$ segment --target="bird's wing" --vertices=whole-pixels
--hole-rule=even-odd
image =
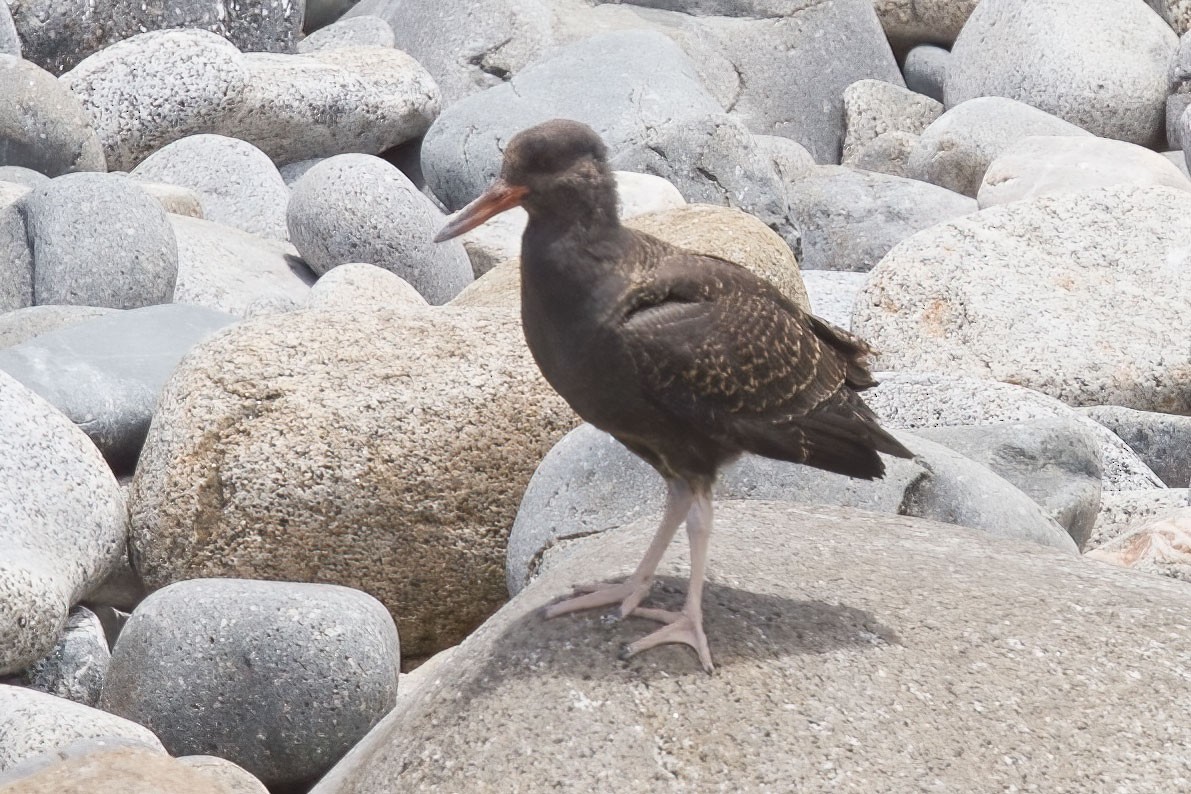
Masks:
[[[874,385],[863,358],[869,350],[861,340],[798,309],[773,286],[741,267],[726,261],[684,253],[665,258],[635,293],[622,318],[620,331],[636,368],[641,388],[652,402],[703,433],[760,454],[840,470],[829,458],[847,454],[852,445],[879,449],[888,436],[877,426],[875,417],[852,390]]]

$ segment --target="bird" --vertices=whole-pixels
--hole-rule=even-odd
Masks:
[[[545,607],[546,618],[617,605],[620,617],[639,616],[664,625],[623,648],[622,659],[660,645],[678,643],[692,647],[706,672],[715,670],[703,622],[703,592],[713,520],[712,489],[719,469],[747,452],[865,479],[879,479],[886,469],[879,453],[906,458],[914,454],[883,428],[858,393],[877,384],[867,365],[872,349],[860,338],[802,310],[775,287],[740,264],[678,247],[620,223],[617,190],[605,143],[590,126],[568,119],[554,119],[517,132],[505,145],[500,174],[480,196],[457,213],[434,238],[437,243],[465,233],[499,213],[520,205],[529,216],[521,241],[521,321],[527,345],[544,378],[584,421],[606,432],[654,467],[666,482],[667,497],[662,519],[640,564],[625,581],[577,586],[570,597]],[[689,542],[690,575],[684,604],[679,612],[643,607],[661,557],[685,520]]]

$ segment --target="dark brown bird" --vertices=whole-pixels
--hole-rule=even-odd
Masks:
[[[667,481],[668,499],[661,525],[637,570],[625,582],[578,587],[576,596],[547,607],[547,617],[619,603],[619,616],[638,615],[667,625],[626,647],[625,657],[667,642],[693,646],[705,670],[713,668],[702,620],[701,600],[712,521],[712,486],[719,468],[745,451],[870,480],[884,474],[879,452],[907,458],[913,454],[884,430],[856,392],[876,384],[864,360],[870,350],[862,340],[799,309],[772,285],[733,262],[688,251],[620,225],[618,199],[604,144],[592,128],[561,118],[521,131],[508,142],[500,178],[478,199],[463,209],[436,237],[437,242],[462,234],[508,208],[523,206],[528,213],[521,258],[523,329],[530,349],[545,378],[584,420],[607,432],[652,465]],[[685,518],[690,542],[691,573],[686,601],[680,613],[641,607],[661,557]]]

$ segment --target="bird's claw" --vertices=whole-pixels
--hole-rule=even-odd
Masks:
[[[649,592],[650,586],[649,582],[636,582],[632,578],[619,583],[595,583],[576,586],[572,597],[547,606],[544,611],[544,616],[548,619],[572,612],[619,604],[618,617],[622,618],[635,611],[640,603]]]
[[[626,660],[638,653],[663,644],[685,644],[694,649],[704,670],[710,675],[714,670],[707,639],[700,621],[695,620],[684,612],[673,612],[655,609],[637,609],[631,614],[642,617],[667,623],[662,628],[638,640],[623,647],[619,659]]]

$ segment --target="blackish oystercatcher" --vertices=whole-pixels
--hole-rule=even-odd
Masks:
[[[702,593],[712,521],[712,487],[719,468],[747,452],[866,479],[881,477],[885,467],[878,453],[910,458],[913,454],[883,429],[857,392],[876,384],[865,362],[870,349],[862,340],[801,310],[769,283],[738,264],[679,248],[620,224],[616,186],[604,144],[591,127],[559,118],[522,131],[507,143],[501,175],[483,195],[462,210],[435,238],[439,242],[462,234],[501,212],[520,205],[529,213],[521,251],[522,320],[526,341],[544,377],[584,420],[607,432],[652,465],[666,481],[668,496],[664,517],[640,565],[626,581],[577,587],[575,596],[547,607],[547,617],[618,603],[621,618],[630,614],[665,623],[664,627],[625,647],[625,657],[664,643],[685,643],[694,648],[708,673],[714,668],[702,622]],[[685,518],[690,544],[691,572],[686,602],[679,613],[641,607],[661,557]]]

